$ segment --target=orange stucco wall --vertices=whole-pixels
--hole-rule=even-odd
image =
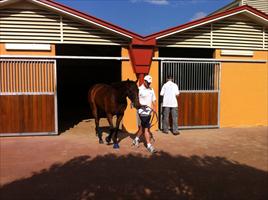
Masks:
[[[152,81],[152,85],[151,85],[154,90],[156,97],[156,109],[158,112],[159,108],[158,110],[159,93],[159,61],[152,61],[150,68],[149,75],[151,75],[153,79]],[[155,115],[153,122],[151,123],[155,124],[151,129],[152,131],[157,130],[158,130],[158,124],[157,122],[156,124],[157,120]],[[159,57],[159,53],[158,50],[155,49],[153,57]],[[159,114],[157,111],[157,115],[159,116]]]
[[[26,50],[28,51],[19,50],[21,51],[13,50],[6,50],[5,47],[4,43],[0,43],[0,55],[26,55],[43,56],[54,56],[55,54],[55,45],[51,45],[51,50],[49,51],[32,51]]]
[[[128,106],[125,112],[125,114],[123,120],[123,124],[127,131],[131,133],[135,133],[137,130],[137,120],[136,109],[130,107],[130,101],[128,98]],[[135,80],[137,79],[132,67],[131,61],[127,61],[122,61],[122,80],[128,80],[126,79]],[[158,61],[152,61],[149,74],[153,77],[153,81],[152,86],[155,92],[157,100],[157,105],[158,103],[158,95],[159,91],[158,86]],[[127,48],[122,48],[122,57],[130,57],[129,53]],[[158,128],[158,124],[156,124],[150,129],[153,130],[157,130]],[[154,57],[158,57],[158,51],[155,51],[154,56]],[[156,121],[156,117],[153,122],[154,124]]]
[[[221,75],[221,82],[220,105],[220,127],[233,127],[252,126],[256,126],[260,125],[267,126],[268,124],[268,63],[234,62],[222,62]],[[220,55],[220,50],[215,50],[215,58],[222,59],[241,59],[264,60],[268,60],[268,51],[255,51],[253,57],[223,56]]]
[[[131,108],[130,105],[131,102],[128,98],[128,105],[123,118],[122,123],[124,127],[127,131],[131,133],[135,133],[137,130],[136,110],[135,108]],[[121,74],[122,80],[126,80],[128,79],[136,81],[137,79],[131,64],[131,61],[129,60],[124,60],[123,62],[122,60]],[[121,52],[122,57],[130,57],[129,54],[128,49],[126,48],[122,48],[122,54]]]

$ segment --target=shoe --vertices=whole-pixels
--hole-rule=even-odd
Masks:
[[[156,153],[156,151],[153,146],[151,146],[148,148],[146,149],[151,153]]]
[[[139,147],[139,141],[138,141],[134,139],[132,143],[132,146]]]
[[[173,135],[179,135],[181,133],[179,131],[175,131],[174,133],[173,131]]]
[[[168,130],[164,130],[162,131],[164,134],[168,134]]]

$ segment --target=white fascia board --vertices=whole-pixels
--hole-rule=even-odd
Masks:
[[[10,43],[6,43],[5,45],[5,49],[8,50],[33,50],[50,51],[51,49],[51,48],[50,44],[22,44]]]
[[[226,56],[248,56],[252,57],[254,54],[254,52],[249,50],[221,50],[221,55]]]
[[[178,31],[173,32],[157,37],[156,40],[172,35],[180,32],[200,26],[214,22],[231,16],[239,14],[244,12],[247,13],[248,13],[263,20],[268,23],[268,20],[247,10],[243,10],[227,15],[226,15],[210,20],[206,21],[202,23],[187,27],[183,29],[178,30]]]
[[[91,23],[95,25],[103,28],[116,33],[122,35],[131,39],[132,39],[132,37],[128,35],[115,30],[102,25],[92,21],[76,15],[71,13],[58,8],[56,8],[52,6],[46,4],[42,2],[40,2],[37,0],[32,0],[32,2],[36,2],[35,3],[49,8],[53,10],[56,10],[60,12],[71,16],[75,18],[77,18],[84,21]]]

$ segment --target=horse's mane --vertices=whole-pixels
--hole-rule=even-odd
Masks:
[[[119,89],[124,88],[124,87],[127,82],[131,83],[129,82],[135,82],[130,80],[126,80],[124,81],[111,83],[111,86],[116,89]]]

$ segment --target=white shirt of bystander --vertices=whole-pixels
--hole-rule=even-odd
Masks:
[[[160,94],[162,97],[163,95],[163,107],[178,107],[177,96],[179,93],[178,85],[174,83],[171,81],[167,81],[162,87]]]

